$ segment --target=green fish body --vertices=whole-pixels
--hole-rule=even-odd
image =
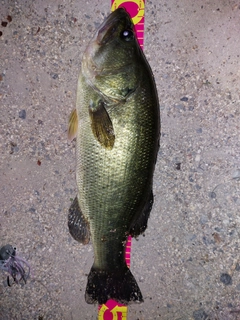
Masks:
[[[71,138],[76,135],[76,147],[77,167],[76,171],[78,194],[70,208],[68,224],[71,235],[77,240],[85,244],[91,239],[94,250],[94,263],[88,276],[88,282],[85,295],[86,302],[103,304],[110,298],[125,304],[134,301],[139,302],[143,301],[142,294],[134,277],[125,262],[125,246],[128,235],[136,237],[146,229],[149,215],[153,204],[152,183],[155,164],[159,147],[160,129],[159,105],[155,83],[150,67],[137,41],[132,20],[127,12],[122,7],[110,14],[106,20],[99,28],[87,48],[83,56],[81,72],[79,77],[76,109],[70,117],[69,134]]]

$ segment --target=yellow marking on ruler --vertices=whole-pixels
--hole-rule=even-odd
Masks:
[[[127,307],[125,306],[120,306],[116,305],[113,309],[110,310],[106,305],[103,305],[99,311],[98,320],[104,320],[104,314],[107,310],[112,313],[112,320],[118,320],[118,314],[119,312],[121,316],[121,320],[127,320]]]
[[[115,306],[111,311],[113,316],[113,320],[118,320],[118,318],[117,313],[120,312],[122,316],[122,320],[126,320],[127,318],[127,307],[125,306]]]
[[[119,7],[122,4],[126,2],[131,2],[136,3],[139,9],[137,15],[134,17],[132,17],[132,20],[135,26],[137,24],[140,22],[144,15],[144,11],[145,5],[143,1],[139,0],[128,0],[130,1],[122,0],[115,0],[112,5],[111,10],[112,11],[113,11]]]
[[[101,309],[99,311],[98,316],[98,320],[104,320],[104,315],[105,311],[109,309],[104,303],[101,307]]]

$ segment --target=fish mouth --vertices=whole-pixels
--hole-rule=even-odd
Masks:
[[[118,8],[107,17],[100,26],[97,30],[91,41],[88,45],[83,55],[82,64],[82,71],[86,78],[91,79],[95,79],[96,76],[103,72],[102,61],[101,59],[102,49],[116,39],[118,39],[122,31],[127,30],[134,30],[134,26],[130,16],[124,8]],[[105,66],[103,70],[107,70],[107,66]]]
[[[124,8],[118,8],[107,17],[105,21],[101,24],[96,34],[96,40],[98,45],[103,45],[112,41],[119,32],[119,30],[125,30],[133,29],[133,24],[130,16]]]

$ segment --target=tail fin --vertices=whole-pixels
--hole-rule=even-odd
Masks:
[[[96,303],[103,304],[107,302],[107,300],[112,299],[124,304],[127,304],[131,302],[143,302],[142,294],[135,279],[130,270],[127,266],[122,269],[112,270],[99,270],[93,266],[88,276],[88,281],[85,295],[85,299],[88,304],[92,304]]]

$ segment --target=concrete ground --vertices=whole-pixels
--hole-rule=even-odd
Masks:
[[[240,215],[240,99],[239,95],[240,81],[239,43],[240,27],[240,2],[236,0],[181,0],[146,0],[145,39],[145,52],[155,76],[161,107],[162,137],[154,180],[155,202],[145,236],[133,241],[131,269],[139,284],[145,301],[142,305],[130,305],[128,320],[160,319],[165,320],[231,320],[240,319]],[[93,251],[91,245],[83,246],[74,241],[68,233],[67,214],[69,206],[76,193],[75,170],[75,142],[68,143],[66,133],[68,117],[75,104],[77,80],[83,51],[97,26],[110,11],[110,1],[38,0],[1,0],[0,5],[0,117],[0,201],[1,205],[0,228],[0,246],[9,243],[17,247],[18,253],[32,265],[32,276],[25,286],[15,285],[8,287],[6,283],[7,273],[0,272],[0,319],[8,320],[17,319],[64,319],[80,320],[97,318],[97,306],[87,305],[83,299],[88,273],[93,261]]]

